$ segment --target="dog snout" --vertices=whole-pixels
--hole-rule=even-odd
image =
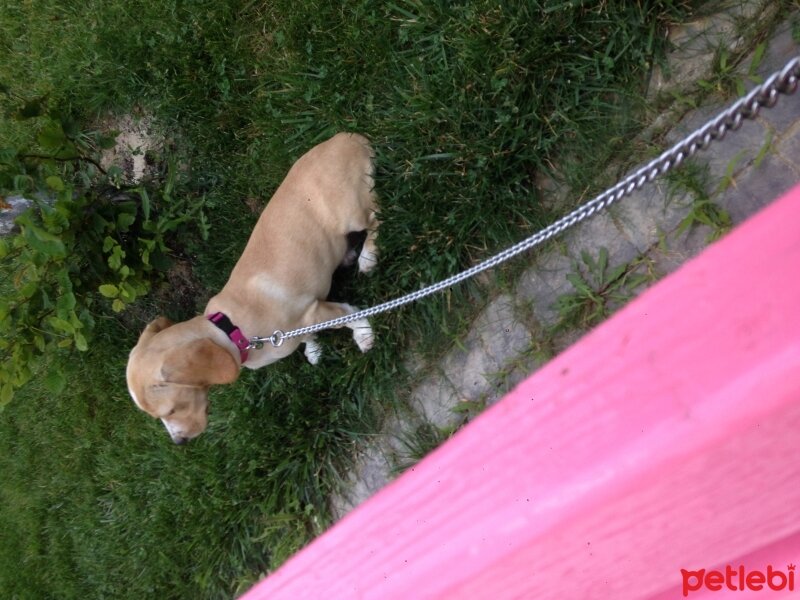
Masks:
[[[179,437],[173,437],[172,439],[175,444],[181,446],[181,445],[185,445],[189,440],[189,438],[183,437],[177,436]]]

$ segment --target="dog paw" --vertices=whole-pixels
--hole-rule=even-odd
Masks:
[[[322,351],[321,345],[313,339],[311,340],[307,340],[305,343],[304,353],[309,363],[313,365],[317,365],[321,359]]]
[[[367,352],[373,347],[375,339],[373,331],[367,319],[359,319],[350,325],[353,331],[353,338],[359,348],[363,352]]]
[[[366,274],[370,273],[377,265],[377,255],[369,250],[363,249],[358,259],[358,268],[360,273]]]

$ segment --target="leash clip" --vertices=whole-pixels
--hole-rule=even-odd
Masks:
[[[264,338],[254,337],[250,339],[248,349],[262,349],[267,341],[275,348],[281,347],[286,337],[285,333],[280,330],[276,330],[272,335]]]

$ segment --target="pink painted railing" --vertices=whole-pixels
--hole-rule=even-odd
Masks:
[[[800,577],[790,566],[800,563],[800,190],[799,186],[640,297],[540,370],[413,469],[373,497],[246,594],[246,600],[375,598],[381,600],[530,598],[534,599],[717,598],[721,596],[800,599]]]

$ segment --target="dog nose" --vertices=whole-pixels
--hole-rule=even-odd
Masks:
[[[188,438],[182,437],[175,437],[174,436],[173,441],[176,445],[185,445],[188,440]]]

